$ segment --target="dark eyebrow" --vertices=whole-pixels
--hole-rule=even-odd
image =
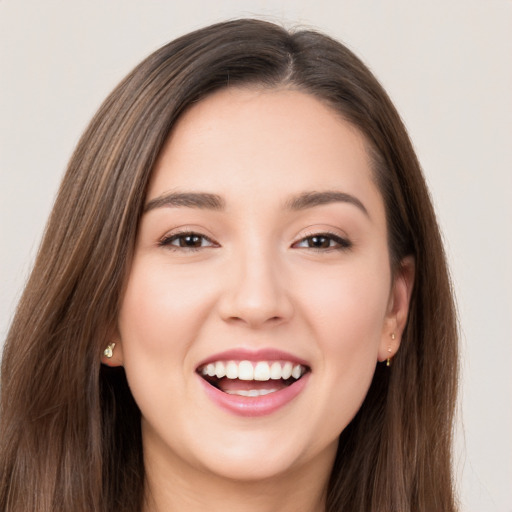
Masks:
[[[223,210],[225,207],[225,202],[223,198],[216,194],[192,192],[175,192],[162,195],[148,202],[144,208],[144,213],[157,208],[166,207],[182,207],[217,210]],[[352,204],[360,209],[365,215],[369,217],[368,211],[360,200],[354,196],[343,192],[335,191],[331,191],[313,192],[305,192],[293,197],[286,202],[286,208],[290,210],[301,210],[336,202],[342,202]]]
[[[217,210],[221,210],[225,208],[225,201],[219,195],[207,193],[186,192],[182,193],[176,192],[174,193],[167,193],[149,201],[144,208],[144,213],[157,208],[166,207],[183,207],[204,209]]]
[[[287,201],[286,208],[292,210],[301,210],[323,205],[338,202],[348,203],[353,205],[360,209],[369,218],[369,214],[363,203],[356,197],[347,193],[336,191],[313,192],[306,192],[294,197]]]

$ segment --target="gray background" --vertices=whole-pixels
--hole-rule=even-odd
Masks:
[[[512,295],[512,0],[451,1],[371,0],[292,1],[196,0],[181,1],[93,0],[0,0],[0,343],[4,338],[16,303],[32,263],[63,171],[82,130],[105,96],[137,62],[164,43],[192,29],[228,18],[256,16],[294,26],[316,27],[347,43],[372,69],[393,98],[408,127],[424,169],[441,222],[457,294],[462,334],[462,381],[454,461],[461,495],[461,509],[466,512],[512,512]]]

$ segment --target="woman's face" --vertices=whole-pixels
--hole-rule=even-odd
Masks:
[[[115,361],[124,365],[133,395],[142,412],[143,439],[146,463],[243,480],[260,479],[311,468],[328,472],[336,452],[338,436],[356,414],[368,390],[377,363],[394,354],[399,343],[390,336],[399,328],[407,308],[407,287],[402,279],[391,280],[383,199],[374,183],[362,134],[311,95],[291,90],[228,89],[217,93],[196,104],[182,116],[168,140],[154,170],[137,239],[135,253],[120,311]]]

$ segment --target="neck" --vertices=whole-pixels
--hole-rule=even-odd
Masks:
[[[277,480],[273,482],[260,482],[251,484],[247,483],[233,482],[229,485],[224,481],[222,487],[217,488],[213,485],[206,485],[196,482],[190,483],[186,486],[180,485],[179,490],[175,481],[172,489],[158,488],[151,486],[147,496],[145,512],[176,512],[185,510],[189,512],[203,512],[207,510],[211,512],[224,512],[234,510],[238,512],[325,512],[325,493],[323,489],[319,492],[308,488],[305,482],[297,482],[292,486],[277,486],[281,483]]]

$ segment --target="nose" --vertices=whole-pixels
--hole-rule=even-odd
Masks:
[[[286,274],[278,263],[277,255],[259,253],[255,255],[248,254],[232,263],[229,270],[229,275],[226,280],[224,292],[218,303],[220,315],[224,321],[243,324],[253,329],[271,325],[277,325],[288,321],[293,315],[294,308],[289,292],[289,288],[286,284]]]

